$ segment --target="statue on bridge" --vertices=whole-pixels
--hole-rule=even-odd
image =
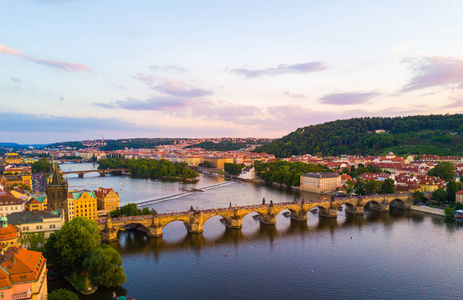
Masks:
[[[270,200],[270,207],[273,207],[274,205],[272,200]]]
[[[151,214],[153,215],[157,215],[158,214],[156,210],[153,208],[151,210]]]
[[[262,201],[262,205],[265,205],[265,197],[263,197]]]
[[[189,210],[187,211],[192,212],[193,212],[194,214],[195,210],[191,204],[191,206]]]

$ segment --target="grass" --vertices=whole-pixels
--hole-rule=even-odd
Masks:
[[[74,286],[79,291],[84,294],[89,294],[94,292],[97,288],[92,285],[88,276],[86,273],[80,273],[82,274],[77,273],[73,273],[72,275],[66,277]]]

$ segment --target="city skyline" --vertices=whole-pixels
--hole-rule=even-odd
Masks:
[[[0,17],[0,25],[8,30],[0,39],[0,93],[2,101],[0,142],[35,143],[50,143],[59,141],[148,137],[262,137],[277,138],[304,126],[352,117],[458,113],[463,105],[463,59],[459,50],[463,43],[458,37],[463,24],[459,15],[463,4],[456,1],[420,1],[372,3],[367,1],[326,3],[311,1],[297,1],[290,4],[273,1],[234,2],[212,1],[130,2],[108,1],[32,0],[24,2],[5,2]]]

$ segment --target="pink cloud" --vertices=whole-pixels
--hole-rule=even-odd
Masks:
[[[90,71],[90,66],[83,64],[78,64],[74,63],[57,61],[53,60],[43,59],[36,58],[32,56],[24,54],[15,49],[10,48],[0,44],[0,53],[17,56],[23,57],[25,59],[34,63],[44,65],[65,71],[69,72],[80,71]]]
[[[405,59],[402,61],[411,64],[414,74],[414,76],[411,81],[401,89],[401,92],[407,92],[434,86],[453,84],[458,84],[460,88],[463,81],[463,60],[451,57],[440,57],[436,56],[432,57],[418,57]]]
[[[131,77],[141,81],[152,88],[150,89],[156,90],[164,94],[177,97],[181,97],[194,98],[207,96],[213,94],[213,92],[209,90],[202,89],[189,84],[183,81],[169,78],[157,77],[150,75],[146,75],[141,73],[137,73],[137,75]]]
[[[355,92],[352,92],[348,93],[335,93],[327,95],[321,98],[320,99],[321,102],[325,104],[338,105],[348,105],[361,104],[366,102],[370,99],[375,97],[379,95],[378,93],[374,92],[361,93]]]

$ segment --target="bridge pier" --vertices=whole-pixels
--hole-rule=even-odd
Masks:
[[[80,178],[84,178],[84,173],[78,173],[78,177]]]
[[[104,172],[98,172],[100,173],[100,177],[105,177],[106,173]]]
[[[226,227],[233,229],[241,229],[242,227],[242,219],[238,217],[236,218],[233,217],[229,219],[225,219],[226,221],[222,223],[224,223]]]
[[[147,232],[149,237],[153,237],[155,238],[162,237],[163,235],[162,231],[162,227],[158,226],[152,226],[148,227],[148,232]]]
[[[385,212],[389,212],[389,203],[383,203],[381,204],[382,210],[380,211]]]
[[[294,220],[300,222],[307,222],[308,220],[307,214],[308,212],[302,209],[297,212],[290,210],[290,216],[291,220]]]
[[[203,232],[203,228],[202,224],[198,223],[194,222],[196,223],[193,223],[188,226],[186,226],[188,231],[191,233],[198,234],[202,233]]]
[[[259,213],[259,218],[260,223],[268,225],[275,225],[276,223],[276,219],[274,215],[273,214],[261,215]]]
[[[350,214],[359,215],[364,215],[364,207],[362,206],[352,206],[346,205],[345,208],[345,212]]]
[[[337,210],[334,208],[324,209],[320,209],[319,207],[319,216],[323,217],[332,218],[336,218],[337,216]]]

